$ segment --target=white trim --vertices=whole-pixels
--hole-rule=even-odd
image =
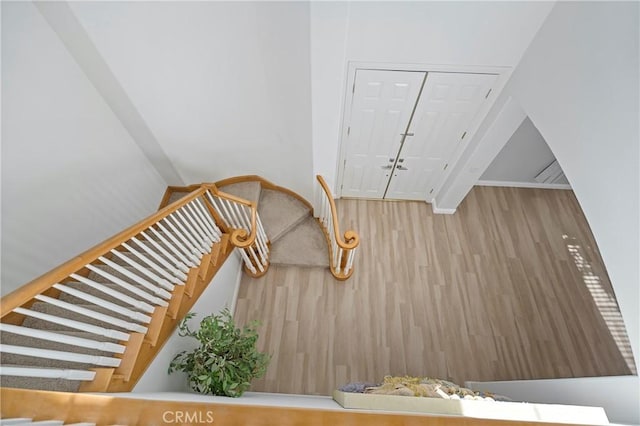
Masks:
[[[431,200],[432,213],[436,214],[440,214],[453,215],[456,211],[455,207],[454,209],[438,208],[436,204],[436,200],[435,198]]]
[[[344,167],[346,155],[347,135],[347,129],[351,119],[351,106],[354,94],[351,89],[355,81],[356,69],[388,70],[434,72],[469,73],[496,74],[497,78],[487,102],[484,102],[480,109],[476,114],[467,132],[466,142],[458,147],[451,158],[450,165],[454,166],[475,135],[480,125],[484,120],[513,72],[513,66],[488,66],[433,64],[387,63],[347,61],[347,83],[345,89],[341,125],[339,139],[338,166],[336,171],[335,192],[336,198],[342,198],[342,183],[344,176]],[[435,197],[454,168],[450,166],[435,185],[433,194]]]
[[[479,186],[508,187],[525,188],[548,189],[570,190],[573,188],[568,184],[549,184],[534,182],[501,181],[488,181],[480,180],[474,185]]]

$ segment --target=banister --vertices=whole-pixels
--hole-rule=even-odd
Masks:
[[[102,255],[114,249],[147,229],[205,193],[208,189],[217,196],[249,207],[251,211],[251,231],[249,235],[245,229],[236,229],[231,232],[230,241],[236,247],[245,248],[250,246],[255,242],[257,230],[257,208],[255,204],[235,196],[219,191],[215,184],[205,183],[197,186],[191,184],[186,190],[192,190],[189,194],[159,210],[146,218],[89,249],[77,256],[13,291],[0,299],[0,317],[3,317],[14,309],[21,306],[37,295],[49,289],[54,284],[98,259]],[[208,200],[204,198],[205,204],[209,204]]]
[[[317,175],[316,177],[327,197],[329,202],[331,213],[336,243],[337,243],[339,247],[345,250],[350,250],[356,248],[359,244],[359,236],[355,231],[349,230],[344,233],[344,239],[340,238],[339,224],[337,216],[337,211],[333,197],[329,188],[323,177],[321,175]]]
[[[245,229],[236,229],[231,233],[230,240],[233,245],[240,248],[246,248],[251,246],[255,242],[257,233],[257,228],[256,224],[257,220],[257,205],[254,203],[224,192],[219,190],[215,184],[211,183],[204,183],[202,186],[209,190],[217,196],[251,208],[251,216],[250,221],[251,227],[251,232],[249,235]]]
[[[13,291],[0,299],[0,317],[3,317],[17,307],[21,306],[37,295],[49,289],[54,284],[96,260],[97,258],[122,244],[191,201],[205,193],[206,188],[201,186],[184,197],[158,211],[146,218],[131,226],[46,273]]]

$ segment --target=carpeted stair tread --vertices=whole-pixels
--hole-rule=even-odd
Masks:
[[[223,186],[217,188],[223,192],[238,197],[250,202],[257,203],[260,198],[261,190],[261,184],[255,180],[250,182],[242,182]]]
[[[82,381],[59,379],[44,378],[11,376],[3,375],[1,378],[1,383],[2,387],[6,387],[26,389],[30,389],[50,391],[71,392],[77,392],[82,382]],[[25,367],[22,365],[11,365],[7,364],[6,366],[19,367]]]
[[[70,282],[63,285],[90,295],[98,297],[103,300],[125,307],[135,310],[131,305],[120,300],[113,296],[107,294],[86,284],[78,282]],[[151,303],[137,295],[125,289],[121,286],[117,284],[101,283],[104,286],[108,288],[119,292],[136,300],[151,304]],[[58,298],[60,300],[77,305],[90,303],[82,299],[67,293],[62,292]],[[148,290],[137,284],[131,284],[137,287],[149,294]]]
[[[38,339],[32,337],[3,332],[0,340],[3,344],[68,352],[99,356],[114,357],[114,353],[65,344],[64,343]],[[94,368],[96,365],[91,364],[66,361],[2,352],[0,355],[0,364],[22,365],[36,367],[64,368],[71,369],[83,369]]]
[[[95,349],[72,345],[60,342],[41,339],[7,332],[3,332],[0,336],[0,342],[5,344],[55,350],[59,351],[83,353],[86,354],[111,357],[112,353]],[[60,334],[103,342],[112,342],[114,340],[86,332],[58,332]],[[0,353],[0,357],[4,356]]]
[[[286,233],[308,217],[310,217],[310,211],[309,207],[296,198],[290,195],[280,191],[263,189],[258,206],[258,212],[267,236],[271,242],[273,244]]]
[[[179,191],[176,191],[172,192],[169,198],[168,203],[167,205],[172,203],[181,199],[190,193],[191,192]]]
[[[95,325],[109,329],[120,330],[126,332],[128,331],[118,326],[106,323],[98,319],[88,316],[82,315],[48,303],[40,302],[35,302],[30,308],[31,310],[48,314],[63,318],[71,319],[92,325]],[[51,322],[28,316],[26,316],[22,326],[52,331],[56,330],[75,331],[75,329],[67,327]],[[112,311],[95,305],[87,304],[78,304],[78,306],[119,319],[129,322],[136,323],[136,321]]]
[[[316,267],[329,267],[329,261],[326,239],[323,232],[314,217],[309,216],[271,246],[270,264],[290,265]]]

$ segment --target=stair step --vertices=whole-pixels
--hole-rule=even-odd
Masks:
[[[71,282],[63,284],[66,286],[100,298],[103,300],[131,309],[136,310],[131,305],[98,290],[86,284],[78,282]],[[139,296],[130,292],[117,284],[109,283],[102,283],[100,284],[108,288],[119,292],[134,299],[153,305],[153,304],[143,299]],[[60,300],[77,305],[88,303],[81,298],[62,292],[58,298]],[[132,282],[131,285],[135,286],[148,293],[148,291],[143,287]]]
[[[181,199],[190,193],[191,192],[181,191],[175,191],[173,192],[172,192],[169,198],[167,205],[172,203]]]
[[[83,381],[77,380],[70,380],[58,378],[45,378],[31,377],[9,376],[3,375],[1,379],[2,383],[2,387],[29,389],[49,391],[72,392],[77,392]],[[3,366],[10,367],[24,367],[24,365],[3,364]],[[72,369],[78,369],[77,367]]]
[[[270,256],[270,264],[291,265],[313,267],[329,267],[329,258],[326,240],[325,236],[318,223],[313,217],[307,216],[303,221],[272,245]]]
[[[243,182],[232,184],[227,185],[217,188],[223,192],[238,197],[250,202],[254,203],[258,203],[261,193],[261,184],[257,181],[252,181],[250,182]]]
[[[27,425],[31,423],[33,419],[27,418],[2,418],[4,419],[0,419],[0,426],[4,426],[23,425]]]
[[[145,267],[153,272],[153,270],[147,263],[142,260],[136,255],[130,252],[123,251],[125,252],[119,252],[124,256],[140,265]],[[124,260],[120,256],[113,255],[110,260],[115,263],[121,266],[130,267],[135,271],[135,268],[131,266]],[[166,260],[170,265],[174,266],[174,262],[166,256],[160,252],[156,250],[157,249],[150,244],[147,244],[147,246],[162,258]],[[145,253],[143,253],[146,259],[157,265],[162,268],[165,269],[162,264],[151,256]],[[164,243],[158,242],[161,246],[165,247]],[[172,253],[168,249],[167,250],[171,255]],[[137,247],[133,247],[134,249],[138,249]],[[141,275],[140,273],[136,273],[137,275]]]
[[[264,189],[261,195],[258,207],[258,211],[268,238],[273,244],[286,233],[291,230],[301,222],[310,216],[310,211],[309,207],[296,198],[283,192],[274,190]]]
[[[140,285],[123,273],[110,266],[98,264],[93,265],[93,266],[128,283]],[[155,285],[159,285],[154,280],[136,269],[134,266],[122,265],[114,261],[114,262],[128,271],[145,280]],[[96,282],[103,283],[111,283],[114,282],[93,271],[91,271],[88,278]],[[149,267],[146,269],[163,279],[165,277],[159,272]],[[173,276],[170,270],[162,267],[160,268]]]
[[[24,336],[6,332],[3,332],[0,336],[0,341],[2,344],[59,351],[67,352],[71,352],[98,356],[113,357],[113,353],[106,351],[76,346],[54,341],[43,340],[28,336]],[[95,367],[93,364],[84,364],[76,362],[57,360],[4,352],[0,354],[0,364],[23,365],[37,367],[75,369],[87,369]]]
[[[121,330],[127,331],[122,328],[115,325],[105,323],[99,319],[79,314],[45,302],[36,302],[31,305],[30,309],[34,311],[41,312],[60,317],[71,319],[85,323],[99,326],[110,329]],[[26,327],[35,328],[52,331],[54,330],[75,331],[77,330],[57,324],[32,317],[26,317],[22,325]],[[135,322],[127,317],[95,305],[89,304],[79,304],[78,306],[119,319],[129,322]]]

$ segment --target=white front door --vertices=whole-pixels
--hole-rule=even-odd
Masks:
[[[392,178],[384,198],[414,200],[431,200],[433,190],[438,187],[448,168],[453,166],[449,162],[464,139],[480,108],[498,75],[492,74],[476,74],[429,72],[408,129],[408,134],[402,146]]]
[[[396,159],[425,77],[425,72],[375,70],[358,69],[356,73],[349,128],[345,153],[344,172],[342,186],[342,197],[383,198],[393,171]]]
[[[484,74],[374,70],[358,69],[356,73],[343,167],[342,196],[363,198],[419,200],[430,200],[434,191],[441,183],[465,137],[497,77],[495,74]]]

